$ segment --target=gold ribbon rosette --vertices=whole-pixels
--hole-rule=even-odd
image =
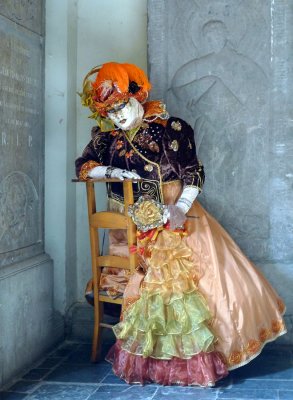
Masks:
[[[148,196],[141,196],[136,203],[128,208],[128,212],[137,226],[139,231],[145,232],[147,231],[164,225],[165,221],[164,220],[164,214],[165,206],[162,204],[152,199]]]

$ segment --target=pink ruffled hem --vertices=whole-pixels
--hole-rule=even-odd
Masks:
[[[149,357],[145,359],[141,356],[131,354],[121,348],[121,341],[118,340],[112,347],[107,355],[106,360],[112,364],[114,373],[120,378],[124,380],[128,383],[134,383],[143,384],[152,382],[163,385],[173,385],[175,384],[185,386],[189,385],[206,386],[214,386],[215,382],[223,378],[229,374],[226,366],[217,352],[206,353],[202,352],[189,359],[184,359],[174,358],[170,360],[160,360]]]

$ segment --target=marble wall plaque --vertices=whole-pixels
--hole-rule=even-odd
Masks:
[[[293,6],[282,0],[268,2],[264,0],[171,0],[165,1],[149,0],[148,6],[149,18],[148,33],[150,78],[154,88],[152,98],[160,98],[166,101],[169,113],[187,120],[195,131],[198,154],[206,169],[206,183],[200,199],[204,205],[222,224],[246,253],[255,260],[274,259],[276,255],[276,241],[283,243],[277,259],[285,261],[293,257],[292,242],[292,230],[285,221],[288,215],[284,207],[271,202],[276,190],[284,187],[282,200],[292,198],[289,193],[292,164],[285,149],[289,142],[288,131],[279,128],[285,125],[290,113],[290,109],[283,98],[282,126],[278,118],[281,113],[276,106],[276,96],[279,92],[278,87],[288,79],[290,72],[288,61],[290,47],[287,38],[292,36],[291,20],[293,15]],[[276,150],[273,142],[281,134],[283,146],[282,173],[276,164],[280,165],[280,160],[276,161]],[[288,239],[284,241],[277,225],[277,219],[282,222]]]
[[[16,262],[42,252],[43,228],[43,106],[43,39],[38,35],[18,25],[4,17],[0,15],[0,52],[1,56],[0,75],[0,196],[0,265]]]
[[[39,34],[42,34],[43,24],[43,11],[44,9],[43,4],[43,0],[0,0],[0,14],[4,16],[22,26],[26,27],[26,28]]]

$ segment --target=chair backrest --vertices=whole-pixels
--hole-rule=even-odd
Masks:
[[[91,180],[86,182],[87,191],[88,213],[90,237],[92,264],[92,270],[94,286],[97,287],[100,277],[100,269],[103,267],[110,267],[126,269],[134,272],[137,265],[137,254],[129,252],[129,258],[109,255],[104,256],[100,256],[98,234],[98,229],[125,229],[127,232],[128,247],[136,244],[136,227],[128,213],[128,206],[133,204],[134,200],[133,195],[132,180],[127,180],[123,181],[124,207],[124,214],[108,211],[96,212],[96,199],[94,187],[95,183],[117,182],[117,179],[103,179],[101,180]]]

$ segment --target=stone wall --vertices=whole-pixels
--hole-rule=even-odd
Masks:
[[[187,120],[194,129],[198,154],[205,167],[206,181],[200,200],[207,210],[213,214],[228,231],[243,250],[263,271],[287,303],[287,320],[291,334],[282,339],[292,341],[292,326],[293,303],[291,292],[293,277],[292,265],[293,259],[293,229],[292,152],[293,148],[292,129],[292,97],[293,73],[292,69],[293,19],[293,4],[284,0],[248,0],[244,2],[239,0],[148,0],[149,21],[148,32],[150,78],[154,87],[152,97],[164,99],[170,114],[179,116]]]
[[[31,363],[57,339],[52,329],[54,316],[52,303],[53,285],[53,265],[48,255],[44,253],[44,206],[44,133],[43,120],[44,102],[43,98],[44,74],[44,44],[43,27],[44,2],[39,0],[15,1],[0,1],[0,53],[1,57],[0,76],[0,119],[1,123],[0,142],[0,386],[6,382]]]

